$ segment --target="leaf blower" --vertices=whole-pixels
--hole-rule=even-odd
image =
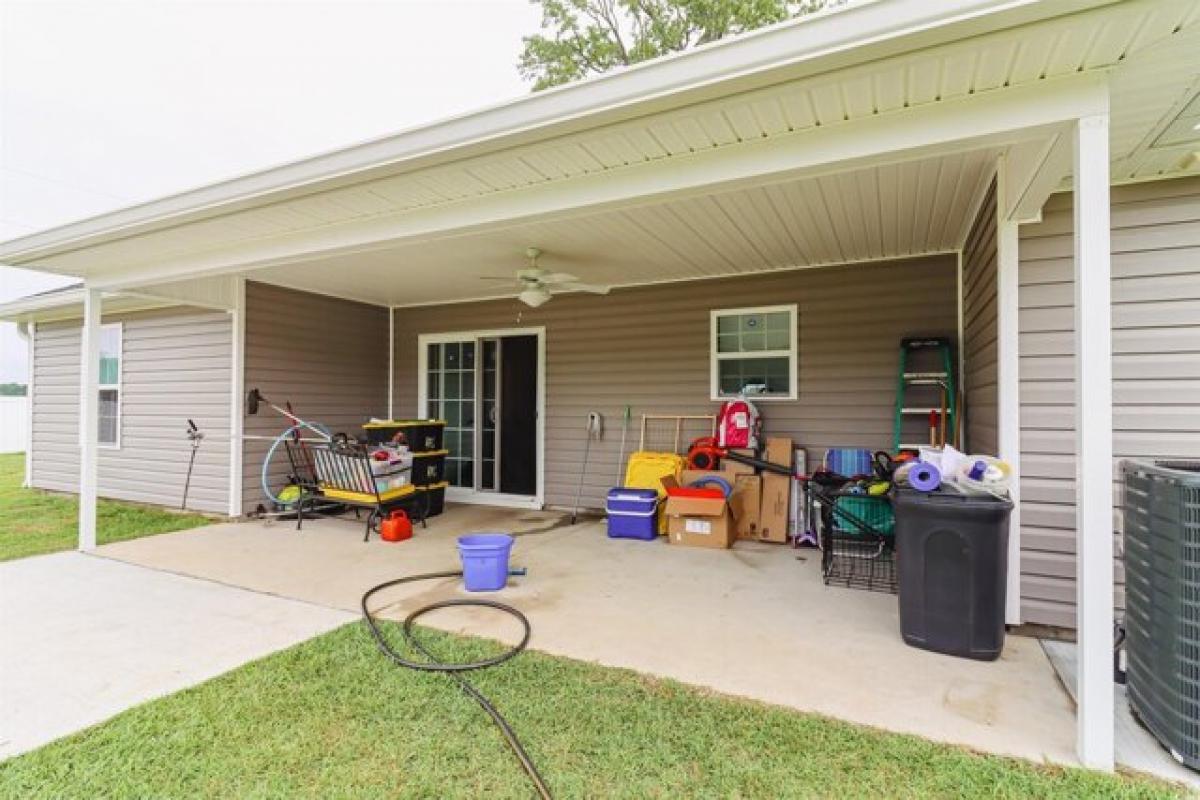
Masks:
[[[719,446],[715,437],[703,437],[693,441],[689,447],[687,458],[688,469],[697,470],[714,470],[719,468],[721,460],[725,459],[766,471],[791,477],[794,473],[791,467],[770,462],[747,455],[734,452],[728,448]]]

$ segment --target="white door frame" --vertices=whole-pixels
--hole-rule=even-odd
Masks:
[[[427,406],[427,357],[428,345],[474,339],[532,335],[537,337],[536,434],[536,496],[506,494],[498,492],[484,492],[452,486],[447,490],[446,499],[452,502],[519,508],[542,509],[545,503],[545,435],[546,333],[545,326],[519,328],[466,330],[419,334],[417,338],[418,358],[418,397],[415,418],[425,418]]]

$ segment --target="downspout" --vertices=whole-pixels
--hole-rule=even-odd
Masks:
[[[36,323],[18,322],[16,328],[19,336],[26,341],[28,353],[27,360],[29,373],[26,388],[26,411],[25,424],[26,428],[24,476],[22,486],[26,488],[32,487],[33,470],[33,402],[35,367],[34,363],[35,351]]]

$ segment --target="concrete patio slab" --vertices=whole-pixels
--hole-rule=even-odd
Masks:
[[[1114,684],[1115,731],[1115,757],[1118,764],[1129,769],[1154,775],[1188,786],[1194,792],[1200,791],[1200,775],[1174,760],[1167,749],[1135,718],[1130,707],[1126,685]],[[1056,671],[1072,698],[1076,695],[1077,653],[1075,642],[1047,641],[1041,642]]]
[[[991,752],[1071,764],[1075,761],[1073,706],[1036,639],[1011,636],[998,662],[978,662],[933,654],[903,645],[895,596],[823,586],[817,552],[742,541],[731,551],[696,549],[656,542],[607,539],[601,523],[593,522],[518,537],[512,561],[529,569],[528,577],[513,579],[502,597],[527,613],[534,628],[532,647],[547,652],[641,671],[724,692]],[[303,532],[284,522],[229,524],[106,546],[103,555],[347,610],[357,609],[362,591],[379,582],[408,574],[456,568],[454,536],[467,531],[544,529],[557,515],[453,505],[412,540],[396,544],[359,541],[358,526],[332,519],[305,524]],[[423,622],[448,630],[512,640],[517,625],[497,614],[455,609],[430,614]],[[455,579],[399,587],[381,600],[387,615],[401,617],[421,603],[465,594]]]
[[[191,686],[247,662],[329,630],[355,618],[344,611],[184,577],[103,558],[71,552],[0,563],[0,760],[102,721],[134,705]]]

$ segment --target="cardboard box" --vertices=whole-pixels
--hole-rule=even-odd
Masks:
[[[734,477],[734,491],[729,500],[730,509],[735,523],[736,538],[741,539],[757,539],[759,530],[762,480],[759,476],[752,474],[739,474]]]
[[[737,475],[744,474],[753,475],[757,472],[753,466],[741,463],[725,457],[721,462],[723,471]],[[752,457],[756,457],[755,451],[747,448],[730,449],[731,453]]]
[[[672,502],[678,504],[679,500],[669,500],[667,504],[668,524],[668,536],[670,543],[718,549],[727,549],[732,546],[735,536],[734,524],[725,501],[708,500],[680,499],[684,502],[706,504],[703,508],[696,506],[672,514]]]
[[[784,543],[788,541],[791,486],[793,481],[792,477],[764,471],[762,475],[762,493],[757,538],[762,541]],[[791,467],[793,458],[793,443],[789,437],[767,437],[763,459],[771,463]]]
[[[763,459],[767,462],[784,466],[792,466],[793,452],[792,440],[788,437],[767,437]]]
[[[664,516],[667,520],[668,542],[675,544],[722,549],[731,548],[735,534],[735,528],[728,504],[724,498],[704,498],[668,497],[664,507]],[[677,481],[673,476],[665,476],[662,481],[664,487],[685,486],[704,475],[720,475],[728,480],[730,476],[719,472],[684,470]]]
[[[764,473],[762,477],[762,494],[758,532],[756,538],[762,541],[784,543],[788,542],[788,524],[790,505],[790,492],[792,480],[787,476],[771,473]]]

